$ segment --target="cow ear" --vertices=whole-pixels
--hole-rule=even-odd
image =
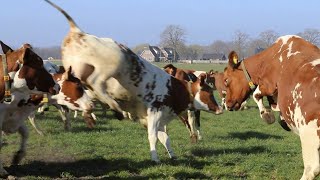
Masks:
[[[22,64],[30,64],[34,67],[42,67],[43,65],[43,61],[41,57],[37,55],[33,50],[28,47],[22,47],[21,50],[22,48],[22,53],[20,59]]]
[[[234,51],[230,52],[230,53],[228,57],[229,59],[229,64],[232,68],[236,68],[240,65],[240,61],[238,56],[236,52]]]
[[[1,41],[0,42],[2,49],[3,53],[6,54],[10,52],[13,52],[13,49],[12,49],[7,45]]]

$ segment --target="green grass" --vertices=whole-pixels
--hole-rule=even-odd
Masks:
[[[204,112],[201,113],[201,127],[203,140],[195,144],[190,143],[188,131],[180,121],[176,119],[169,123],[168,130],[173,148],[178,159],[174,161],[170,160],[163,146],[159,142],[157,146],[159,158],[163,162],[157,166],[150,161],[149,145],[146,130],[140,124],[127,120],[119,121],[114,118],[111,112],[107,112],[107,117],[102,117],[100,109],[97,108],[96,113],[99,118],[95,128],[90,131],[80,116],[72,121],[72,132],[65,132],[61,121],[54,107],[50,107],[50,111],[43,116],[37,115],[36,119],[46,136],[39,136],[27,121],[30,128],[30,137],[28,142],[27,155],[19,166],[10,166],[11,159],[19,144],[18,135],[5,136],[5,140],[8,144],[3,147],[1,155],[5,168],[13,175],[21,179],[76,179],[80,178],[87,179],[260,179],[299,179],[303,171],[303,166],[299,137],[282,129],[278,123],[268,125],[260,119],[258,109],[251,99],[248,110],[236,112],[225,112],[221,115],[215,115]],[[189,68],[200,70],[206,70],[197,67],[191,64]],[[204,66],[209,69],[208,65]]]

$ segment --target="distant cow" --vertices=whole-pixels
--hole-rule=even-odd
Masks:
[[[270,123],[274,122],[274,118],[266,108],[262,105],[262,99],[265,95],[273,109],[280,112],[280,117],[284,126],[291,129],[300,136],[304,166],[304,172],[301,179],[312,179],[319,174],[320,170],[319,158],[320,138],[320,118],[319,114],[320,104],[320,51],[318,47],[297,36],[281,36],[274,44],[265,50],[240,62],[238,61],[238,57],[235,52],[231,52],[229,56],[229,64],[224,73],[224,81],[227,87],[227,92],[226,101],[228,109],[238,110],[240,105],[250,94],[253,90],[253,98],[258,105],[262,117]]]
[[[210,106],[210,103],[208,103],[208,111],[215,106],[216,101],[213,95],[214,88],[213,88],[208,84],[213,84],[214,80],[209,80],[210,76],[205,71],[201,71],[201,72],[202,73],[195,73],[196,71],[190,70],[188,70],[180,69],[171,64],[168,64],[163,67],[164,71],[165,71],[169,74],[180,80],[184,80],[185,81],[194,83],[199,82],[201,89],[192,89],[193,94],[198,92],[196,91],[204,91],[208,94],[209,98],[209,102],[212,101]],[[195,125],[198,134],[198,138],[199,140],[202,138],[200,132],[200,110],[196,109],[195,112],[195,119],[196,127]],[[180,116],[180,117],[185,124],[186,124],[190,131],[191,132],[190,126],[189,125],[187,121],[187,117]],[[198,76],[194,75],[197,74]]]
[[[45,0],[65,15],[70,25],[70,29],[69,33],[65,38],[62,45],[62,61],[65,68],[71,66],[75,76],[82,80],[91,91],[103,102],[108,104],[110,108],[121,112],[123,111],[118,103],[113,97],[120,95],[118,91],[113,94],[107,92],[106,81],[113,78],[128,92],[130,97],[138,102],[137,106],[142,107],[142,112],[134,112],[145,117],[145,125],[147,125],[151,156],[152,161],[159,162],[158,156],[156,150],[157,138],[165,146],[171,159],[175,156],[170,145],[170,141],[165,129],[165,125],[174,117],[186,112],[195,106],[206,109],[208,105],[197,101],[201,98],[202,94],[198,93],[193,99],[189,89],[190,85],[186,82],[180,81],[169,75],[162,70],[136,55],[128,48],[108,38],[101,38],[82,32],[77,26],[71,17],[59,7],[47,0]],[[220,113],[221,109],[216,104],[216,112]],[[194,119],[192,112],[189,115],[189,119]]]
[[[21,48],[14,50],[2,42],[0,41],[2,49],[5,54],[1,54],[0,77],[0,116],[1,130],[5,133],[13,133],[18,132],[21,136],[21,142],[19,150],[15,154],[12,164],[18,164],[25,155],[26,153],[26,145],[28,137],[28,130],[24,122],[30,112],[28,110],[29,106],[33,106],[32,102],[29,101],[31,94],[39,95],[46,93],[55,94],[58,90],[51,75],[44,69],[42,59],[37,54],[33,52],[32,47],[28,44],[24,44]],[[0,176],[4,177],[8,175],[7,171],[3,167],[0,161]],[[0,144],[2,147],[2,133],[0,133]],[[5,71],[9,72],[9,77],[6,77]],[[7,82],[10,86],[5,87]],[[9,98],[11,93],[11,101]],[[38,103],[42,103],[40,99]]]

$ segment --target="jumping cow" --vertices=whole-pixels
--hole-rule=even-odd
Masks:
[[[115,92],[115,94],[111,94],[106,91],[106,81],[113,78],[128,92],[130,96],[138,102],[137,106],[142,107],[142,111],[137,113],[145,118],[145,124],[147,127],[151,155],[151,159],[156,162],[160,162],[156,150],[157,138],[165,146],[171,159],[175,157],[170,145],[170,141],[165,129],[165,125],[174,117],[186,113],[188,109],[192,109],[195,106],[199,106],[199,109],[207,109],[207,104],[198,100],[202,100],[202,93],[197,93],[194,99],[191,95],[190,84],[176,79],[157,67],[133,53],[129,48],[108,38],[101,38],[82,32],[77,26],[71,17],[63,10],[48,0],[45,0],[58,10],[67,18],[70,25],[70,30],[62,44],[62,60],[64,67],[72,67],[74,75],[83,81],[88,88],[103,102],[108,104],[110,108],[121,112],[123,111],[118,103],[112,96],[118,96],[120,92]],[[191,110],[187,119],[194,120],[194,116]],[[221,113],[220,107],[216,104],[215,113]]]
[[[234,52],[229,53],[229,64],[224,73],[224,81],[227,88],[226,101],[228,109],[238,110],[241,104],[253,91],[253,98],[258,105],[261,116],[269,123],[273,123],[275,120],[274,116],[262,105],[262,98],[266,96],[272,109],[276,111],[280,111],[280,115],[283,125],[299,135],[301,143],[303,160],[304,164],[303,180],[312,179],[318,175],[320,171],[319,157],[320,139],[320,118],[319,114],[320,104],[320,49],[316,46],[298,36],[290,35],[279,37],[272,46],[261,52],[244,60],[239,62],[237,54]]]

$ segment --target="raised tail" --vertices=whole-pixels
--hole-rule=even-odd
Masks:
[[[70,15],[68,14],[61,8],[55,4],[48,0],[43,0],[45,1],[51,5],[63,14],[67,19],[69,23],[70,27],[70,31],[81,31],[79,27],[76,24]]]

